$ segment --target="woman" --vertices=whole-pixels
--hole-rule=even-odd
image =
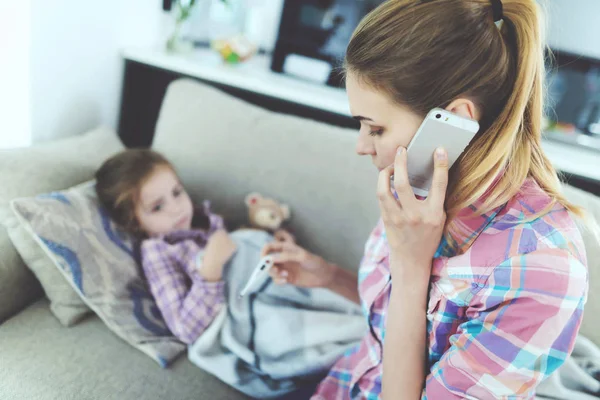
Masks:
[[[362,304],[371,329],[358,347],[341,358],[315,392],[312,399],[517,399],[533,399],[536,386],[563,363],[570,352],[579,328],[588,285],[585,253],[581,238],[570,213],[581,215],[581,211],[563,198],[555,171],[541,149],[544,61],[540,14],[535,0],[389,0],[366,17],[357,28],[348,47],[345,63],[348,96],[353,116],[361,123],[356,153],[371,157],[379,172],[378,192],[382,218],[367,241],[356,288],[355,276],[288,241],[267,246],[263,253],[278,253],[273,276],[277,282],[309,287],[326,287]],[[405,150],[427,112],[436,106],[479,121],[481,131],[449,172],[445,150],[436,151],[434,181],[428,199],[416,199],[407,181]],[[390,189],[390,175],[396,177]],[[397,191],[397,201],[389,189]]]

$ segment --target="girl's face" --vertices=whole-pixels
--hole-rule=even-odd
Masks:
[[[401,146],[406,148],[409,144],[424,118],[406,108],[395,103],[386,95],[361,81],[353,74],[349,73],[346,80],[346,87],[352,116],[361,123],[356,151],[360,155],[370,155],[373,163],[380,171],[394,163],[397,149]]]
[[[139,200],[136,205],[135,210],[135,214],[138,222],[145,233],[151,237],[169,233],[178,230],[187,230],[191,228],[191,223],[193,215],[193,207],[190,197],[184,189],[174,171],[170,167],[162,166],[156,168],[150,177],[140,189]]]

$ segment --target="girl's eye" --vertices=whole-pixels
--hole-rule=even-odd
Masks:
[[[161,211],[162,209],[162,204],[157,204],[159,205],[154,206],[151,211],[153,212],[151,213],[156,213]]]
[[[369,135],[374,136],[378,136],[382,134],[383,134],[384,129],[382,128],[378,128],[380,129],[370,130]]]
[[[181,188],[177,188],[173,190],[173,196],[175,197],[179,197],[181,194],[183,190]]]

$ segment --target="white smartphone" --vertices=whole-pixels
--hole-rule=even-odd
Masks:
[[[239,297],[243,297],[251,291],[255,289],[257,285],[262,284],[269,276],[269,272],[274,264],[272,255],[267,255],[260,260],[257,265],[254,269],[249,279],[246,284],[242,290],[239,294]]]
[[[434,168],[433,156],[436,149],[441,146],[447,150],[449,167],[457,160],[479,130],[479,125],[477,121],[463,117],[443,109],[435,108],[429,112],[407,148],[409,182],[415,194],[423,197],[427,196],[432,183]]]

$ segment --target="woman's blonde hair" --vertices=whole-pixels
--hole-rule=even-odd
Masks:
[[[483,214],[502,205],[518,193],[526,178],[532,177],[552,199],[552,203],[538,215],[545,213],[558,203],[579,216],[583,212],[564,198],[556,171],[543,152],[541,142],[545,74],[542,14],[535,0],[503,0],[503,21],[498,25],[493,21],[492,0],[389,0],[370,13],[356,29],[348,47],[345,62],[345,70],[387,94],[398,103],[406,106],[423,117],[434,107],[446,107],[457,98],[470,98],[481,112],[480,132],[452,169],[446,205],[449,222],[462,209],[472,204],[487,192],[486,200],[478,212]]]

